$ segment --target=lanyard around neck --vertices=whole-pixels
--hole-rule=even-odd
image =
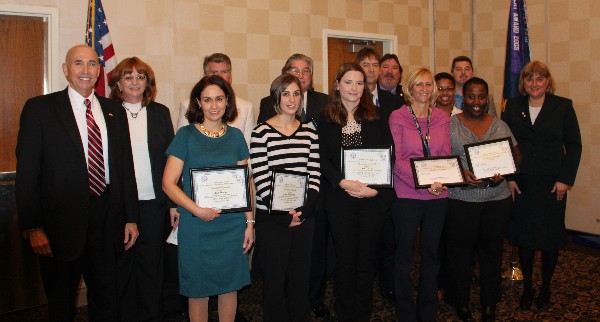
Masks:
[[[430,139],[429,133],[430,129],[431,117],[431,112],[429,108],[426,110],[428,111],[427,118],[427,129],[426,134],[424,137],[421,128],[415,113],[411,106],[407,106],[412,116],[415,123],[416,128],[420,136],[422,143],[423,147],[423,151],[424,157],[429,157],[430,155],[429,141]]]

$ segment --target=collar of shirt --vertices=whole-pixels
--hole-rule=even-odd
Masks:
[[[306,114],[307,110],[307,98],[308,90],[303,93],[303,105],[302,107]]]

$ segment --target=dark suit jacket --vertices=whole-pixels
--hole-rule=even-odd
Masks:
[[[146,106],[147,112],[148,146],[153,184],[156,200],[160,202],[167,202],[168,199],[162,188],[162,178],[167,158],[165,152],[174,137],[174,131],[169,109],[165,106],[156,102],[151,102]]]
[[[333,195],[326,190],[342,189],[338,186],[341,180],[344,179],[341,169],[342,129],[342,125],[332,123],[326,120],[324,116],[321,116],[318,121],[319,147],[320,151],[322,180],[321,181],[321,188],[325,190],[325,207],[334,207],[338,204],[338,200],[330,200]],[[393,140],[387,120],[378,119],[374,121],[365,121],[361,122],[361,140],[364,145],[394,145]],[[394,197],[395,193],[393,189],[377,189],[382,199],[382,210],[389,208]]]
[[[48,236],[54,256],[57,260],[69,261],[81,256],[86,242],[90,201],[87,166],[81,139],[66,89],[62,91],[29,99],[22,110],[18,137],[17,154],[16,198],[21,229],[43,228]],[[103,229],[114,229],[116,251],[123,250],[124,223],[137,223],[139,216],[136,187],[127,120],[124,109],[114,102],[102,97],[97,97],[102,109],[107,128],[109,163],[110,187],[105,193],[109,193],[110,208]]]
[[[397,96],[387,91],[382,89],[377,85],[377,93],[379,102],[379,106],[378,110],[380,115],[380,119],[381,119],[387,122],[389,119],[390,115],[393,111],[398,109],[405,104],[403,97]]]
[[[528,97],[525,96],[508,100],[505,110],[502,114],[502,119],[507,123],[518,143],[522,156],[522,162],[520,166],[521,173],[536,175],[558,175],[556,180],[568,185],[573,185],[582,153],[582,146],[579,126],[571,100],[561,97],[547,94],[540,112],[534,124],[532,126],[529,111]]]
[[[328,103],[328,97],[326,94],[312,90],[308,90],[307,98],[306,113],[307,120],[314,119],[315,123],[318,118],[320,113]],[[274,102],[272,102],[271,98],[272,97],[268,96],[261,99],[260,108],[257,124],[263,123],[264,122],[276,115],[274,107]]]

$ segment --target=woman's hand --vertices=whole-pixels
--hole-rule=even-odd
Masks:
[[[367,184],[354,180],[348,180],[344,179],[340,181],[339,186],[345,190],[350,196],[357,198],[368,198],[375,197],[378,193],[378,191],[367,186]]]
[[[289,214],[292,215],[292,220],[289,226],[289,228],[295,227],[301,225],[303,221],[300,217],[302,214],[302,212],[301,211],[291,210],[290,209]]]
[[[438,182],[434,182],[428,189],[429,192],[434,195],[437,196],[441,195],[442,192],[448,189],[447,188],[447,187]]]
[[[551,193],[555,193],[556,192],[558,202],[559,201],[561,201],[564,197],[567,191],[568,190],[572,187],[570,186],[565,184],[557,181],[554,185],[553,189],[552,189]]]
[[[499,173],[495,174],[494,175],[494,176],[489,179],[495,184],[494,186],[502,182],[502,181],[506,179],[501,175]]]
[[[174,229],[178,227],[180,213],[177,211],[177,208],[170,208],[169,210],[171,227]]]
[[[252,224],[247,224],[247,226],[244,235],[243,250],[244,248],[243,254],[246,254],[252,247],[254,243],[255,238],[254,235],[254,225]]]
[[[519,194],[521,194],[521,192],[516,181],[508,181],[508,186],[511,192],[511,194],[513,202],[514,202],[515,198],[515,192]]]
[[[482,183],[482,180],[478,180],[472,171],[468,170],[463,170],[464,175],[466,180],[469,185],[473,186],[477,186]]]
[[[198,207],[191,213],[195,216],[206,222],[207,222],[211,221],[220,216],[220,210],[216,210],[211,208],[206,208]]]

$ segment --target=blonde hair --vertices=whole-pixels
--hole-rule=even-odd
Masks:
[[[412,90],[421,80],[427,76],[429,76],[433,83],[433,91],[428,103],[431,107],[435,103],[438,95],[438,91],[436,83],[433,75],[431,71],[426,68],[420,67],[410,72],[407,78],[403,87],[403,92],[407,105],[411,106],[415,100],[414,96],[411,94]]]

